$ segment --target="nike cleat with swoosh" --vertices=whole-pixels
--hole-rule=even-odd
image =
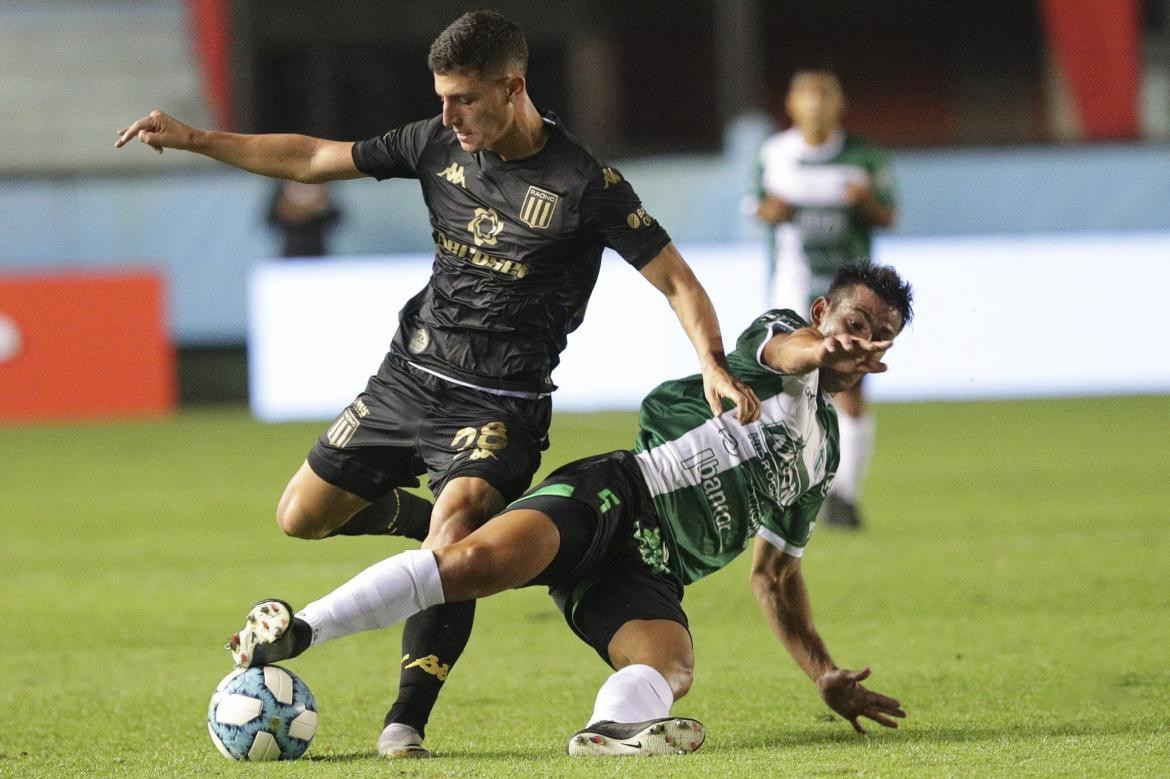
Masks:
[[[705,740],[705,728],[699,721],[687,718],[664,718],[636,723],[620,723],[608,721],[599,721],[572,735],[567,743],[567,753],[572,756],[600,755],[619,756],[643,756],[677,754],[682,755],[697,751]]]

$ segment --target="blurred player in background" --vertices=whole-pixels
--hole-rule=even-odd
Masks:
[[[794,126],[767,139],[761,148],[755,189],[748,203],[755,215],[770,226],[769,306],[805,310],[811,300],[825,292],[835,271],[851,262],[870,261],[872,228],[892,226],[895,216],[891,173],[884,153],[863,140],[846,133],[841,124],[846,102],[838,77],[828,70],[804,69],[793,75],[785,106]],[[830,524],[857,529],[861,523],[858,503],[875,436],[874,419],[865,412],[861,383],[833,398],[840,413],[841,464],[824,508],[823,519]]]
[[[683,587],[724,567],[752,544],[751,587],[773,632],[815,685],[824,702],[861,732],[860,716],[891,728],[904,713],[899,702],[860,685],[870,672],[839,669],[815,627],[800,564],[837,461],[837,424],[830,394],[850,389],[865,374],[886,369],[880,359],[912,316],[911,289],[890,267],[846,266],[811,310],[811,325],[791,310],[773,310],[756,319],[740,336],[729,361],[762,400],[760,419],[746,425],[729,413],[709,418],[699,376],[664,382],[643,399],[636,451],[618,451],[569,463],[461,542],[446,548],[405,552],[374,565],[295,615],[286,601],[268,600],[255,605],[235,641],[238,666],[270,664],[293,657],[321,642],[394,623],[433,603],[485,596],[511,587],[546,585],[573,631],[616,671],[602,684],[586,727],[569,738],[569,755],[637,755],[693,752],[701,746],[706,730],[697,720],[669,716],[672,704],[690,690],[695,660],[687,617],[681,606]]]
[[[269,225],[280,232],[282,240],[281,256],[286,257],[317,257],[329,254],[327,235],[337,223],[341,215],[327,184],[313,184],[287,180],[281,180],[276,184],[269,207],[266,220]]]
[[[522,31],[498,13],[479,11],[462,15],[436,38],[427,58],[443,113],[354,144],[289,134],[249,135],[197,130],[157,110],[120,131],[116,147],[136,138],[152,147],[190,150],[258,174],[310,183],[367,176],[417,178],[422,188],[436,242],[433,273],[426,287],[405,304],[388,354],[364,392],[326,429],[286,488],[277,508],[278,523],[287,534],[301,538],[394,533],[423,540],[426,548],[439,548],[463,538],[527,488],[547,445],[552,373],[569,334],[582,320],[605,246],[613,248],[668,299],[698,355],[708,412],[718,414],[728,400],[748,422],[759,413],[755,395],[729,372],[715,313],[707,295],[661,226],[645,211],[630,184],[615,169],[600,165],[554,114],[538,112],[527,91],[528,48]],[[471,635],[473,600],[424,611],[405,624],[399,698],[385,718],[378,751],[385,756],[424,757],[423,731],[442,684]],[[397,488],[417,485],[420,474],[427,473],[435,504]],[[632,319],[630,344],[639,344]]]

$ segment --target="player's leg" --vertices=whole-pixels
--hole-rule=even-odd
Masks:
[[[418,420],[428,412],[431,393],[410,379],[391,356],[386,357],[375,376],[371,377],[364,391],[323,431],[305,461],[290,480],[277,506],[277,523],[287,535],[313,540],[334,535],[401,535],[422,540],[430,528],[431,502],[400,488],[404,486],[417,486],[423,468],[415,450]]]
[[[615,672],[599,691],[590,722],[603,721],[633,722],[668,716],[671,704],[689,693],[693,677],[694,658],[690,633],[681,623],[668,619],[632,620],[623,625],[609,642],[608,653]],[[631,683],[618,682],[622,678],[635,680]],[[641,667],[652,669],[654,674],[646,673]]]
[[[243,650],[235,646],[237,665],[254,666],[288,659],[304,652],[309,646],[367,630],[387,627],[433,605],[480,597],[527,584],[552,586],[570,584],[583,565],[596,561],[618,529],[617,508],[623,504],[620,483],[608,492],[614,507],[611,512],[602,512],[585,502],[563,497],[575,475],[573,463],[554,474],[543,486],[556,483],[556,489],[536,489],[459,542],[436,550],[409,550],[372,565],[324,597],[312,602],[294,616],[288,604],[275,598],[259,602],[253,610],[241,635],[245,649],[260,648],[262,655],[242,657]],[[600,490],[582,490],[591,495]]]
[[[237,666],[265,665],[298,656],[311,646],[364,631],[388,627],[431,607],[485,596],[528,583],[551,566],[559,553],[562,534],[552,520],[538,510],[520,509],[498,516],[462,541],[438,550],[409,550],[372,565],[322,598],[317,599],[295,614],[286,602],[274,599],[262,601],[254,607],[243,630],[232,639],[231,646]]]
[[[864,479],[873,450],[875,434],[875,421],[865,410],[862,381],[852,388],[833,397],[838,414],[838,423],[840,435],[840,461],[826,501],[823,513],[824,521],[831,525],[852,528],[860,528],[861,518],[858,506]]]
[[[615,670],[600,688],[586,727],[571,736],[567,745],[569,755],[633,755],[687,753],[697,750],[706,736],[702,724],[690,718],[670,716],[671,705],[689,691],[693,672],[693,649],[686,616],[681,607],[682,588],[676,579],[649,566],[641,551],[631,538],[601,570],[569,587],[550,590],[573,630]],[[651,532],[639,534],[645,539],[656,535]]]
[[[432,383],[432,410],[421,426],[419,449],[426,464],[437,500],[426,545],[431,548],[460,540],[527,488],[547,441],[550,406],[547,398],[531,400],[503,397],[451,385],[426,375],[418,380]],[[389,757],[427,755],[420,745],[430,714],[445,683],[468,642],[474,618],[474,601],[460,601],[412,616],[403,627],[398,698],[384,717],[384,729],[379,741],[379,753]]]
[[[444,604],[410,616],[404,627],[401,644],[401,667],[397,699],[385,716],[379,740],[379,753],[388,757],[427,757],[430,753],[421,746],[429,716],[452,667],[466,648],[474,621],[475,600],[451,601]],[[460,541],[504,506],[504,498],[487,480],[477,477],[454,478],[444,485],[431,516],[430,530],[424,542],[424,548],[435,549]]]
[[[286,486],[277,507],[277,523],[288,536],[305,539],[318,539],[338,535],[401,535],[422,541],[428,532],[432,507],[430,501],[399,488],[391,488],[390,492],[375,500],[371,501],[326,481],[314,472],[309,462],[305,461]]]

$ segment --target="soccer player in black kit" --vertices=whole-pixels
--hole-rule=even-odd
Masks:
[[[307,540],[336,535],[400,534],[436,549],[459,540],[524,492],[539,464],[550,420],[551,373],[569,334],[582,320],[605,246],[611,247],[666,296],[698,354],[707,399],[714,414],[729,400],[745,422],[758,416],[758,398],[728,371],[717,319],[708,297],[662,227],[645,211],[631,186],[615,169],[603,166],[549,113],[538,112],[527,92],[527,46],[520,28],[493,11],[465,13],[435,38],[428,59],[443,114],[355,144],[288,134],[249,135],[197,130],[157,110],[119,131],[116,147],[136,138],[160,152],[165,148],[187,149],[261,175],[311,182],[363,177],[419,179],[428,208],[436,247],[432,276],[425,288],[406,303],[387,356],[364,390],[326,430],[283,492],[276,518],[284,533]],[[405,624],[399,698],[386,716],[377,749],[388,757],[425,757],[423,731],[442,684],[470,635],[475,602],[447,604],[418,614]],[[398,488],[414,485],[427,472],[435,504]]]

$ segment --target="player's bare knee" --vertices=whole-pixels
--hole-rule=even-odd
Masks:
[[[278,505],[276,515],[276,521],[282,532],[291,537],[308,540],[313,540],[325,537],[330,529],[324,526],[316,517],[302,510],[295,499],[284,496]]]
[[[497,570],[493,563],[496,556],[490,545],[473,540],[440,547],[436,554],[441,579],[448,599],[467,599],[481,596],[493,590],[494,577]]]

